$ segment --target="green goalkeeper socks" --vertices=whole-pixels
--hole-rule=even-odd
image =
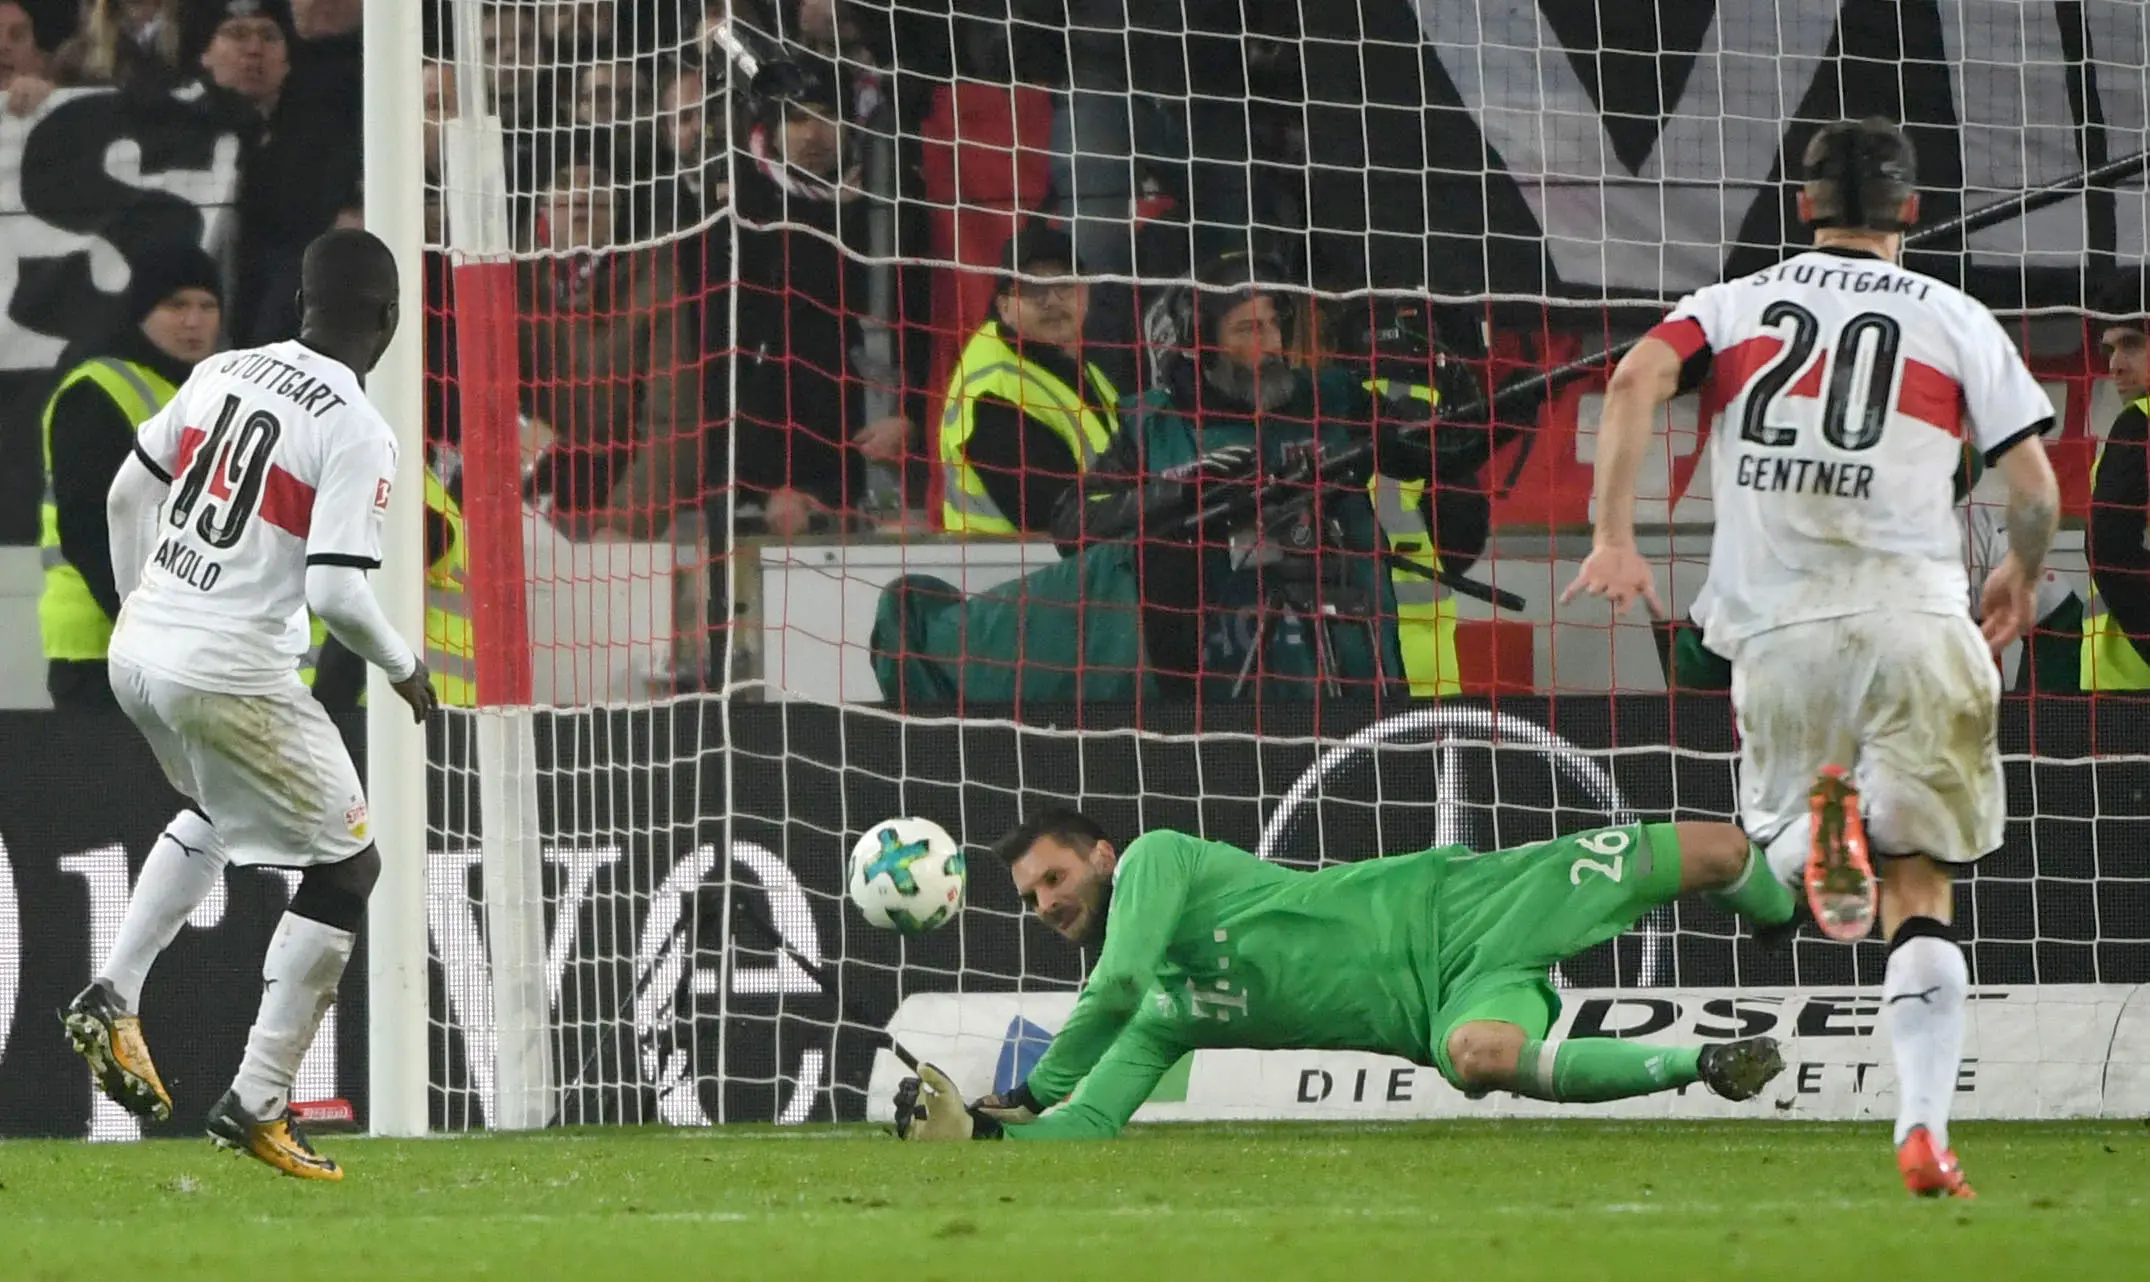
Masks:
[[[1724,904],[1757,926],[1774,926],[1790,920],[1794,911],[1793,892],[1772,873],[1766,858],[1760,849],[1750,844],[1746,864],[1739,877],[1725,889],[1712,893],[1710,897]]]
[[[1667,1047],[1609,1038],[1585,1038],[1551,1042],[1528,1040],[1519,1054],[1515,1093],[1532,1098],[1571,1103],[1601,1102],[1648,1094],[1689,1084],[1699,1079],[1700,1047]]]

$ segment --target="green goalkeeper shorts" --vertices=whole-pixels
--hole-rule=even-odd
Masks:
[[[1442,882],[1435,911],[1438,931],[1439,1003],[1432,1021],[1432,1055],[1444,1077],[1457,1081],[1447,1044],[1455,1027],[1481,1019],[1516,1024],[1531,1038],[1544,1038],[1562,1008],[1548,975],[1549,967],[1625,932],[1650,909],[1677,897],[1682,876],[1676,828],[1667,823],[1592,830],[1513,850],[1456,858]]]

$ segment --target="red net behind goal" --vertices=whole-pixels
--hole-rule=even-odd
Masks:
[[[1550,608],[1588,516],[1592,441],[1605,361],[1685,289],[1767,259],[1795,235],[1761,173],[1717,189],[1589,172],[1566,141],[1503,165],[1461,164],[1447,124],[1507,143],[1508,81],[1426,78],[1331,101],[1351,76],[1429,47],[1427,29],[1369,12],[1354,31],[1324,31],[1284,5],[1236,27],[1159,31],[849,5],[832,31],[814,6],[715,17],[670,6],[618,6],[609,20],[533,4],[484,6],[477,88],[460,86],[445,56],[428,81],[434,140],[469,134],[464,191],[449,176],[457,146],[428,145],[442,254],[431,263],[433,427],[451,492],[485,478],[467,513],[503,536],[472,539],[477,618],[498,617],[502,701],[630,700],[757,679],[802,698],[944,703],[1250,697],[1664,688],[1641,640]],[[2058,311],[2085,298],[2081,262],[2006,248],[2090,200],[2068,186],[2072,155],[2040,156],[2038,168],[1957,173],[1926,200],[1929,229],[1913,260],[2024,311],[2016,325],[2059,410],[2058,460],[2073,514],[2086,504],[2090,445],[2109,418],[2091,324]],[[1142,398],[1187,441],[1180,468],[1259,414],[1270,421],[1261,487],[1202,471],[1186,509],[1118,528],[1139,552],[1058,564],[1095,525],[1058,512],[1070,490],[1111,491],[1112,442],[1139,435]],[[1703,405],[1680,401],[1645,469],[1646,514],[1683,601],[1709,524]],[[1276,405],[1212,372],[1249,367],[1223,327],[1257,294]],[[1840,77],[1842,108],[1884,106],[1929,132],[1923,65],[1897,52],[1882,103]],[[1318,552],[1225,588],[1202,568],[1292,547]],[[1852,25],[1834,68],[1880,65],[1878,35]],[[1319,484],[1281,465],[1285,441],[1323,447]],[[452,234],[459,204],[472,231],[490,217],[502,243],[479,255]],[[1706,257],[1690,235],[1742,209],[1738,236]],[[1604,221],[1569,225],[1563,200],[1592,189]],[[1506,67],[1513,51],[1491,31],[1478,38],[1486,71]],[[519,613],[532,632],[529,673],[508,656]],[[1397,166],[1394,130],[1411,133],[1422,162]],[[1597,117],[1617,142],[1629,120],[1610,99]],[[1008,258],[1017,229],[1037,231],[1026,263]],[[1647,233],[1615,221],[1657,200]],[[1997,214],[1969,232],[1945,225],[1973,210]],[[1080,308],[1072,342],[1042,337]]]

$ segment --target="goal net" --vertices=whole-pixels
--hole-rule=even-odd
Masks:
[[[1038,803],[1076,803],[1118,834],[1181,827],[1301,867],[1454,843],[1492,850],[1608,823],[1736,816],[1733,718],[1678,628],[1555,603],[1586,550],[1603,360],[1690,289],[1766,266],[1803,241],[1786,175],[1818,123],[1876,113],[1904,122],[1919,152],[1921,217],[1906,258],[1995,308],[2052,394],[2067,515],[2039,636],[2005,656],[2008,843],[1959,883],[1958,915],[1976,990],[1960,1114],[2033,1117],[2150,1111],[2150,722],[2118,700],[2077,696],[2091,462],[2122,403],[2105,377],[2100,299],[2146,257],[2147,19],[2131,7],[2038,3],[1872,6],[1805,0],[1128,4],[1082,0],[438,0],[427,7],[428,458],[464,522],[474,690],[434,743],[429,892],[432,1125],[791,1122],[885,1116],[898,1069],[890,1034],[977,1093],[1018,1083],[1065,1016],[1090,957],[1029,919],[985,847]],[[1122,558],[1064,555],[1048,514],[1100,454],[1080,406],[1103,382],[1203,428],[1215,298],[1186,284],[1229,255],[1270,281],[1281,377],[1363,391],[1375,404],[1333,443],[1344,452],[1385,412],[1433,445],[1402,498],[1360,473],[1307,472],[1305,494],[1355,492],[1365,528],[1328,555],[1378,604],[1357,608],[1329,580],[1208,608],[1163,566],[1180,533],[1138,528]],[[1876,1038],[1882,943],[1761,949],[1716,905],[1689,900],[1560,969],[1562,1034],[1702,1040],[1771,1032],[1791,1043],[1774,1113],[1835,1119],[1892,1113],[1894,1075]],[[1528,1101],[1467,1101],[1428,1069],[1360,1054],[1197,1054],[1166,1076],[1142,1117],[1414,1116],[1535,1110]],[[844,898],[849,848],[869,824],[901,814],[937,820],[970,851],[969,903],[953,926],[912,938],[870,928]],[[1689,395],[1671,405],[1643,468],[1642,537],[1677,616],[1702,586],[1713,512],[1703,452],[1716,407]],[[993,420],[1070,463],[993,471],[980,397],[1016,401],[1017,325],[1050,326],[1081,300],[1056,419]],[[1991,487],[1966,507],[1970,559],[1993,555]],[[1674,1095],[1623,1106],[1638,1114],[1712,1115],[1721,1102]],[[1231,536],[1208,530],[1193,547],[1224,561]]]

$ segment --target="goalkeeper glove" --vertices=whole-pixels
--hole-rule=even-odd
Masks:
[[[896,1137],[905,1140],[939,1141],[1001,1138],[1002,1128],[997,1120],[968,1111],[954,1082],[932,1064],[919,1064],[918,1076],[902,1079],[894,1097]]]
[[[1044,1110],[1024,1082],[1008,1091],[984,1096],[971,1105],[971,1112],[990,1118],[1003,1125],[1021,1125],[1034,1122]]]

